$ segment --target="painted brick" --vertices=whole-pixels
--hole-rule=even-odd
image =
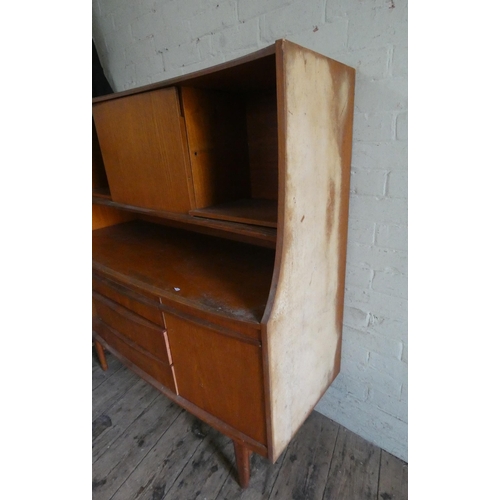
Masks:
[[[363,140],[367,142],[378,142],[392,140],[393,138],[393,114],[389,112],[365,113],[355,113],[354,116],[353,131],[354,137],[363,137]]]
[[[392,271],[375,271],[372,283],[373,290],[397,297],[408,298],[408,279],[407,275]]]
[[[408,247],[408,227],[405,225],[383,224],[377,224],[375,235],[375,242],[377,246],[407,251]]]
[[[399,44],[394,46],[392,53],[391,61],[390,66],[390,74],[395,77],[408,77],[408,43],[405,44]]]
[[[401,384],[408,381],[408,364],[401,361],[400,356],[397,358],[388,357],[383,354],[375,352],[370,352],[368,364],[369,367],[375,370],[389,375],[394,378],[397,382]],[[399,348],[401,354],[403,347],[402,342],[399,347]],[[397,397],[401,397],[399,393]]]
[[[342,393],[350,395],[360,401],[366,401],[368,398],[368,386],[356,378],[352,378],[348,376],[341,372],[335,380],[333,384],[336,389]]]
[[[212,42],[212,54],[224,53],[228,55],[233,52],[239,51],[243,49],[250,49],[257,50],[259,39],[259,18],[255,18],[214,34]]]
[[[369,113],[405,110],[408,108],[408,97],[407,80],[401,76],[397,78],[387,78],[375,80],[357,80],[356,91],[356,101],[355,108],[357,112]],[[372,97],[376,95],[376,100]]]
[[[341,52],[332,55],[334,59],[342,57],[345,63],[356,69],[356,82],[369,81],[386,78],[390,75],[390,63],[392,59],[392,46],[384,46],[380,47],[376,47],[359,50],[350,50],[346,53]],[[357,95],[355,100],[357,101]]]
[[[355,286],[346,286],[345,291],[345,298],[344,296],[345,306],[354,307],[369,311],[366,305],[369,301],[369,290],[364,288],[360,288]]]
[[[150,11],[143,15],[138,17],[132,21],[130,25],[131,31],[133,37],[139,40],[144,40],[145,38],[152,37],[155,32],[157,32],[160,26],[157,22],[159,16]]]
[[[392,272],[406,273],[408,265],[407,254],[404,252],[374,246],[355,243],[351,243],[348,247],[347,261],[352,265],[361,266],[368,266],[375,271],[385,270]]]
[[[343,323],[355,329],[363,329],[367,327],[369,320],[369,315],[367,312],[357,308],[349,307],[344,307],[344,314]]]
[[[362,346],[363,352],[368,351],[371,353],[377,353],[393,360],[400,360],[401,354],[401,341],[398,339],[392,339],[389,337],[383,336],[376,333],[371,333],[364,329],[356,329],[345,325],[343,331],[343,346],[346,345],[346,351],[350,350],[352,346]],[[364,360],[359,357],[359,361],[361,362]]]
[[[368,288],[371,283],[373,272],[369,266],[360,266],[360,267],[349,264],[346,269],[346,286],[354,286],[360,288]]]
[[[147,76],[151,81],[150,75],[160,72],[164,70],[163,59],[161,54],[157,53],[154,47],[154,42],[152,38],[148,38],[138,41],[125,49],[125,57],[128,62],[134,62],[136,69],[136,73],[138,82],[144,82]]]
[[[348,241],[360,243],[371,244],[375,242],[375,223],[370,221],[361,220],[357,220],[350,217],[349,219],[348,236]]]
[[[323,22],[324,14],[323,2],[314,0],[310,2],[296,2],[283,8],[262,15],[261,22],[261,41],[272,42],[278,39],[286,37],[310,28],[312,30]]]
[[[375,407],[388,414],[404,422],[408,423],[408,405],[398,397],[388,395],[381,392],[374,388],[370,388],[368,397],[369,401],[373,403]]]
[[[165,15],[156,20],[157,24],[161,23],[161,27],[154,31],[153,35],[156,51],[163,52],[167,50],[173,51],[177,51],[180,46],[190,43],[193,39],[190,29],[189,21],[185,20],[176,20],[168,19]]]
[[[334,59],[334,54],[341,52],[345,52],[347,41],[347,32],[348,20],[340,18],[328,23],[322,23],[312,26],[307,26],[307,29],[292,34],[287,37],[292,41],[309,48]],[[349,64],[340,57],[337,59],[347,64]]]
[[[120,8],[113,11],[114,24],[116,30],[123,30],[122,32],[125,36],[130,32],[129,27],[132,21],[138,18],[145,13],[142,6],[139,2],[126,2]]]
[[[238,22],[236,8],[236,3],[232,0],[206,0],[203,4],[204,8],[200,13],[190,18],[191,31],[194,38],[196,38],[209,33],[223,29],[229,26],[235,25]]]
[[[403,225],[407,225],[408,219],[407,209],[408,211],[407,200],[396,198],[380,198],[376,197],[362,196],[351,194],[350,201],[350,216],[360,220],[366,220]]]
[[[375,407],[371,403],[360,401],[351,395],[340,394],[329,389],[315,409],[371,442],[382,440],[386,451],[406,461],[408,460],[408,424],[397,418]]]
[[[402,321],[406,321],[408,316],[408,300],[402,298],[396,297],[372,290],[369,293],[368,304],[370,307],[369,312],[375,312],[381,316]]]
[[[402,141],[386,141],[370,143],[360,141],[353,144],[352,168],[364,168],[371,169],[380,168],[386,170],[393,170],[400,169],[407,170],[408,166],[408,144]]]
[[[162,53],[164,62],[165,69],[179,67],[185,67],[200,61],[199,42],[195,40],[176,48],[176,50],[167,50]]]
[[[380,170],[367,171],[367,170],[360,171],[356,169],[351,169],[350,193],[365,195],[380,196],[384,195],[387,173],[386,171]]]
[[[369,321],[367,331],[383,336],[389,337],[395,340],[400,340],[407,343],[408,337],[408,324],[407,320],[397,320],[381,316],[377,311],[376,313],[372,312],[369,313]]]
[[[407,364],[408,364],[408,345],[407,343],[403,343],[403,347],[402,351],[401,360],[402,361]]]
[[[395,198],[408,198],[408,175],[407,171],[393,171],[388,174],[387,189],[387,196]]]
[[[392,43],[395,38],[406,36],[407,31],[408,7],[406,1],[393,0],[394,9],[390,3],[377,8],[363,9],[356,9],[355,15],[349,15],[348,49],[361,49],[379,46],[385,46]]]
[[[357,11],[364,7],[359,2],[355,2],[352,0],[327,0],[326,7],[326,17],[327,21],[338,16],[355,16]],[[369,3],[371,9],[386,8],[391,7],[391,0],[370,0]]]
[[[272,11],[286,6],[292,3],[295,0],[266,0],[265,2],[261,2],[253,0],[238,0],[238,17],[240,21],[245,21],[249,19]]]
[[[397,114],[396,121],[396,138],[399,140],[408,140],[408,112],[402,112]]]
[[[345,294],[345,304],[351,307],[356,307],[360,309],[365,310],[373,314],[378,318],[388,318],[401,321],[407,321],[408,305],[408,300],[381,293],[374,290],[369,290],[352,287],[346,287]]]

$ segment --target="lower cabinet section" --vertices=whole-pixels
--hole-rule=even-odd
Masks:
[[[147,306],[148,319],[138,314],[140,302],[131,301],[131,291],[118,285],[106,288],[101,281],[94,281],[93,301],[97,319],[93,325],[99,339],[124,358],[172,392],[216,419],[262,446],[267,447],[266,424],[261,346],[258,340],[231,337],[218,331],[216,326],[212,327],[163,311],[159,302],[157,307]]]
[[[266,443],[266,433],[261,346],[220,334],[216,331],[172,315],[164,313],[175,372],[179,395],[219,419],[262,444]]]

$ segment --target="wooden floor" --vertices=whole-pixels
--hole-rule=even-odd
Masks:
[[[274,466],[256,454],[252,455],[250,484],[247,490],[241,490],[236,480],[232,442],[171,402],[164,396],[122,365],[116,358],[108,354],[109,371],[102,371],[93,352],[93,485],[93,500],[165,499],[192,500],[270,499],[289,500],[329,499],[344,500],[392,500],[407,499],[407,464],[361,438],[317,412],[313,412]]]

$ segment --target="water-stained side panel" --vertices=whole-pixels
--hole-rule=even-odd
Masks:
[[[281,139],[280,213],[277,254],[278,266],[274,278],[274,302],[270,302],[264,318],[264,342],[268,347],[268,377],[272,451],[270,458],[275,461],[340,370],[340,351],[345,273],[345,264],[354,89],[354,69],[288,42],[283,41],[283,81],[284,106],[280,115],[284,134]]]

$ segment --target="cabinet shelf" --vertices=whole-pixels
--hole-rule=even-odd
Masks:
[[[277,230],[272,227],[266,227],[247,223],[235,222],[228,220],[218,220],[204,216],[202,217],[194,217],[190,215],[150,209],[112,201],[109,197],[99,196],[93,194],[92,203],[95,205],[105,206],[137,214],[140,217],[155,218],[156,222],[190,228],[195,231],[206,232],[210,234],[246,242],[250,242],[260,246],[271,248],[276,248]]]
[[[218,220],[229,221],[274,228],[277,228],[277,201],[273,200],[259,199],[242,199],[200,209],[191,210],[189,214],[196,217],[200,217]]]
[[[273,250],[207,236],[140,221],[133,221],[104,228],[93,231],[93,268],[110,276],[114,276],[151,292],[172,302],[177,302],[193,308],[248,323],[260,323],[268,299],[273,271],[275,254]]]
[[[93,188],[92,193],[93,198],[97,198],[107,200],[111,200],[111,196],[109,188]]]

